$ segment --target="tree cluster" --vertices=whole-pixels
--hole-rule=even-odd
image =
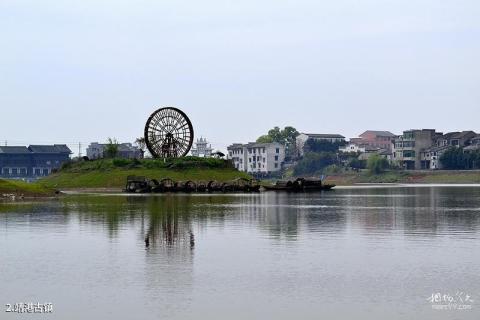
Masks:
[[[464,153],[463,148],[452,147],[445,152],[440,158],[440,161],[444,169],[455,170],[461,170],[480,169],[480,149],[474,152],[468,153]]]
[[[278,127],[274,127],[273,129],[269,130],[267,134],[259,137],[256,141],[258,143],[268,143],[277,142],[285,145],[286,151],[286,157],[288,158],[294,155],[296,147],[296,137],[300,134],[295,128],[290,126],[286,126],[283,130]]]
[[[340,147],[344,146],[346,144],[344,141],[340,142],[332,142],[334,143],[324,140],[322,140],[308,139],[305,144],[304,149],[305,152],[338,152],[339,148]]]
[[[335,164],[337,159],[335,153],[329,152],[323,152],[315,153],[311,152],[304,155],[304,156],[297,164],[294,168],[294,175],[298,176],[303,175],[314,174],[319,172],[326,167]]]

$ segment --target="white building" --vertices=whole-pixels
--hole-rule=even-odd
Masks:
[[[318,134],[304,133],[300,133],[296,138],[296,147],[298,152],[300,156],[304,156],[304,151],[305,143],[310,139],[312,139],[316,141],[327,141],[332,143],[345,141],[345,137],[339,134]]]
[[[213,150],[211,146],[212,145],[208,143],[206,139],[201,137],[201,138],[196,141],[195,145],[191,150],[191,152],[192,156],[199,157],[210,157],[212,156]]]
[[[350,143],[350,144],[347,145],[343,147],[340,147],[339,150],[340,152],[349,153],[351,152],[356,153],[365,153],[366,151],[366,150],[365,146],[358,146],[360,145]]]
[[[144,156],[144,152],[130,143],[119,143],[118,146],[118,150],[117,157],[119,158],[132,159],[136,158],[137,159],[142,159]],[[91,160],[99,159],[104,158],[104,154],[107,144],[100,144],[97,142],[92,142],[86,150],[87,154],[87,157]]]
[[[282,144],[274,142],[275,143],[258,143],[238,144],[234,144],[228,147],[228,159],[231,159],[235,167],[240,171],[251,173],[258,173],[265,174],[280,171],[285,160],[285,146]]]

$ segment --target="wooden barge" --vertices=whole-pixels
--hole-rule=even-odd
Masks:
[[[277,181],[274,185],[267,186],[263,186],[266,190],[275,191],[301,192],[316,191],[327,191],[332,190],[332,188],[336,186],[332,184],[325,184],[319,179],[314,179],[298,178],[295,180],[281,180]]]
[[[127,193],[156,193],[179,192],[189,193],[196,192],[259,192],[261,187],[256,180],[252,180],[241,178],[239,178],[229,182],[221,182],[213,180],[209,181],[203,181],[195,182],[190,180],[186,181],[174,181],[169,178],[165,178],[159,181],[155,179],[150,179],[145,177],[133,176],[129,176],[124,190],[123,191]]]

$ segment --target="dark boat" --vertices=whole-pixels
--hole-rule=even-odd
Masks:
[[[315,191],[327,191],[332,189],[336,185],[328,184],[323,184],[322,180],[318,179],[313,179],[299,178],[295,180],[281,180],[277,181],[274,185],[267,186],[263,186],[266,190],[277,191],[302,192]]]
[[[148,193],[152,191],[152,187],[149,182],[149,180],[144,177],[134,176],[128,176],[127,179],[126,188],[125,186],[124,192],[131,193]]]

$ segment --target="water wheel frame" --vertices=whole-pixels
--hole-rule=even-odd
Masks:
[[[192,146],[194,138],[194,132],[192,123],[186,114],[178,108],[170,107],[161,107],[151,114],[146,123],[144,131],[145,144],[153,158],[175,158],[187,156]]]

